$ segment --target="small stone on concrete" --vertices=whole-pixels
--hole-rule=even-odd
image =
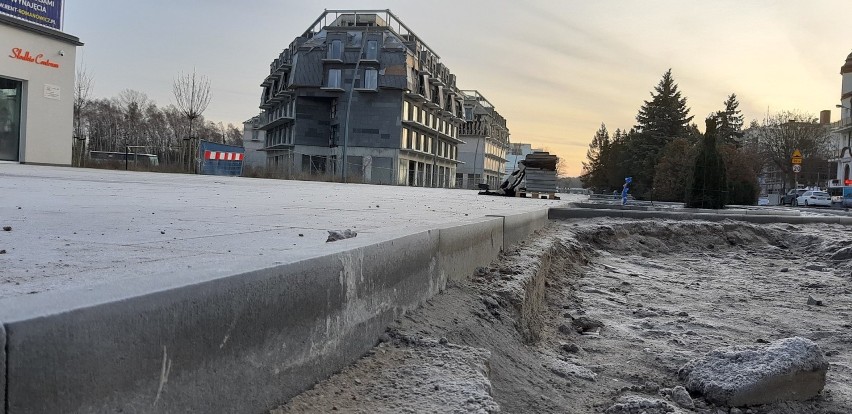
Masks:
[[[819,306],[823,306],[823,301],[815,298],[813,296],[809,295],[808,297],[807,304],[810,305]]]
[[[3,231],[7,231],[7,232],[12,230],[12,227],[10,226],[4,226],[3,229]]]
[[[789,268],[783,267],[785,268],[782,268],[778,271],[781,272],[785,272],[783,273],[789,272]]]

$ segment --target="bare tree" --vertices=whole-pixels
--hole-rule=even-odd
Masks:
[[[130,89],[124,89],[118,94],[117,103],[123,113],[124,119],[123,129],[124,143],[125,146],[133,145],[138,150],[140,146],[147,146],[147,137],[143,137],[145,120],[145,109],[150,103],[148,96],[144,93]],[[142,142],[139,141],[142,137]]]
[[[93,79],[91,74],[87,70],[82,62],[76,72],[75,79],[73,104],[74,140],[72,147],[76,149],[72,151],[75,155],[73,162],[78,166],[82,166],[85,155],[85,138],[83,132],[83,117],[89,103],[89,98],[93,85]]]
[[[205,76],[199,75],[194,71],[190,74],[181,74],[175,80],[173,86],[173,93],[175,97],[177,107],[181,112],[189,121],[189,135],[192,136],[192,127],[194,120],[200,117],[206,109],[209,104],[211,98],[210,91],[211,86],[209,79]]]
[[[243,139],[243,131],[238,128],[232,124],[230,122],[227,127],[227,142],[231,145],[240,146],[244,146]]]
[[[188,144],[191,144],[193,121],[201,116],[209,104],[211,98],[210,93],[210,80],[205,76],[199,75],[194,71],[190,74],[181,74],[175,80],[173,86],[173,93],[175,97],[177,107],[181,112],[189,121],[189,140]],[[186,153],[187,166],[191,171],[193,168],[193,162],[192,151],[187,144]]]
[[[815,117],[796,111],[786,111],[768,115],[764,122],[753,133],[753,138],[762,159],[754,161],[780,171],[784,178],[785,188],[793,187],[786,185],[794,182],[791,159],[793,152],[798,149],[803,157],[804,161],[802,178],[818,184],[819,179],[827,174],[824,170],[829,156],[828,147],[830,135],[826,126],[818,123]]]

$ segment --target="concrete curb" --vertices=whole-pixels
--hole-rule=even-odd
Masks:
[[[546,224],[547,210],[537,212],[481,220],[357,246],[331,254],[229,276],[193,281],[174,287],[178,275],[162,275],[163,288],[139,294],[124,283],[81,289],[76,300],[62,301],[60,295],[75,295],[74,290],[0,300],[0,318],[5,328],[5,379],[6,413],[183,412],[259,412],[282,403],[356,360],[377,343],[377,338],[392,321],[445,288],[447,280],[461,280],[496,258],[501,250]]]
[[[504,235],[504,245],[509,246],[513,245],[523,240],[531,233],[543,227],[548,221],[548,210],[542,210],[507,216],[499,215],[490,215],[486,217],[501,217],[503,221]]]
[[[550,208],[548,218],[557,220],[602,217],[617,217],[643,219],[703,220],[712,221],[734,220],[760,224],[771,223],[807,224],[823,223],[829,224],[852,225],[852,217],[800,216],[753,214],[723,214],[707,212],[698,212],[686,211],[680,212],[600,209],[578,208]]]

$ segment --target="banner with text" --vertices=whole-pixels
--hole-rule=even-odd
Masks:
[[[52,28],[57,30],[61,30],[62,13],[62,4],[63,0],[0,0],[0,13],[11,16],[40,25]]]

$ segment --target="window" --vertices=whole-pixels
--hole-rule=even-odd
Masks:
[[[402,118],[404,120],[410,120],[410,118],[411,118],[409,113],[410,109],[409,102],[407,101],[403,101]]]
[[[341,84],[341,69],[329,69],[326,87],[331,88],[342,89]]]
[[[430,116],[431,116],[427,111],[425,115],[425,120],[424,124],[428,126],[430,122]]]
[[[464,109],[465,116],[465,120],[470,121],[474,120],[473,119],[473,108],[468,106],[465,106]]]
[[[401,130],[401,139],[400,144],[401,148],[410,148],[409,132],[408,129],[403,127]]]
[[[365,69],[364,84],[364,89],[377,90],[377,78],[378,74],[377,70],[373,69]]]
[[[342,60],[343,53],[343,45],[341,40],[332,40],[329,44],[327,51],[327,59],[334,60]]]
[[[330,116],[331,119],[335,119],[337,116],[337,109],[338,101],[335,97],[335,99],[332,99],[331,103]]]
[[[378,56],[378,44],[377,40],[368,40],[366,46],[365,55],[365,59],[370,60],[377,60]]]

